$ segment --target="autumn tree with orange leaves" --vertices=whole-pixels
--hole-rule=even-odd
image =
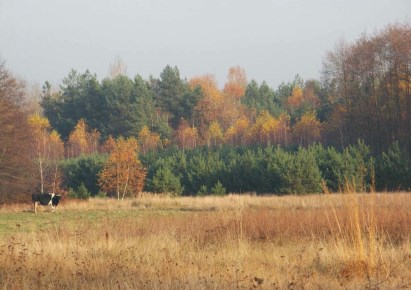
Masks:
[[[98,182],[102,190],[106,192],[110,195],[116,195],[118,200],[123,200],[126,195],[136,196],[141,192],[144,186],[145,179],[147,172],[138,158],[138,152],[139,148],[137,140],[133,137],[126,139],[120,137],[117,141],[114,149],[109,156],[102,171],[99,176]]]
[[[12,202],[26,200],[27,196],[25,194],[30,190],[32,190],[34,182],[32,174],[33,167],[31,161],[31,153],[27,149],[31,147],[32,141],[31,130],[27,122],[27,115],[23,107],[23,100],[26,88],[24,82],[15,77],[6,67],[0,56],[0,205],[4,202]]]
[[[67,145],[67,153],[68,157],[76,157],[82,154],[86,154],[97,153],[99,148],[99,144],[100,134],[95,128],[89,133],[87,125],[84,120],[85,119],[80,119],[72,132],[70,133]]]
[[[287,99],[287,104],[291,112],[293,112],[302,104],[303,100],[303,91],[301,87],[297,85],[298,86],[293,87],[291,96]]]
[[[238,66],[234,67],[230,67],[228,75],[227,78],[228,80],[224,87],[224,93],[229,96],[233,98],[238,99],[244,96],[247,85],[247,79],[246,75],[245,70]]]
[[[184,150],[187,149],[191,149],[196,147],[197,146],[198,138],[199,138],[197,128],[193,127],[190,126],[187,121],[182,119],[180,122],[179,126],[175,133],[175,136],[178,146]]]
[[[225,126],[225,128],[232,125],[244,112],[244,107],[240,100],[244,97],[247,86],[247,80],[245,70],[238,66],[234,67],[230,67],[226,83],[223,90],[224,98],[223,104],[223,108],[224,113],[222,116],[224,120],[223,123]]]
[[[223,95],[218,88],[217,83],[214,76],[210,75],[203,75],[205,76],[196,77],[190,80],[190,86],[193,90],[196,88],[200,88],[201,92],[201,98],[196,105],[195,110],[197,116],[199,127],[201,132],[204,132],[213,121],[220,121],[224,115],[223,108],[223,102],[224,100]]]
[[[140,143],[142,153],[146,153],[149,151],[155,150],[157,148],[161,145],[161,142],[160,135],[156,133],[151,131],[147,126],[143,126],[143,127],[140,131],[138,137],[139,145]]]
[[[100,148],[100,152],[103,153],[110,153],[115,149],[116,143],[115,139],[111,136],[113,135],[109,135],[109,136],[104,142]]]

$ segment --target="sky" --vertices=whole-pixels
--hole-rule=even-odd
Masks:
[[[101,79],[108,76],[110,64],[119,58],[127,65],[127,73],[131,78],[138,74],[146,78],[152,75],[157,78],[166,65],[178,66],[182,77],[187,79],[206,74],[214,74],[220,86],[226,81],[228,69],[233,66],[239,66],[246,70],[248,80],[254,79],[258,82],[266,81],[274,89],[281,83],[292,81],[297,73],[304,79],[320,78],[323,61],[327,52],[332,50],[341,39],[352,43],[364,33],[370,34],[396,22],[411,22],[411,0],[172,0],[0,0],[0,58],[6,61],[6,67],[16,75],[32,83],[43,84],[46,80],[58,85],[72,68],[81,73],[87,69]]]

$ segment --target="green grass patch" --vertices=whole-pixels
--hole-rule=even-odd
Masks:
[[[28,210],[23,210],[20,212],[0,212],[0,241],[4,240],[16,234],[29,233],[37,231],[45,231],[50,229],[63,223],[71,229],[75,229],[78,225],[86,223],[92,225],[98,225],[108,220],[134,219],[132,218],[138,219],[153,216],[166,216],[171,215],[184,214],[184,212],[177,209],[156,209],[120,208],[116,209],[70,210],[65,210],[53,212],[46,210],[41,210],[36,214]]]

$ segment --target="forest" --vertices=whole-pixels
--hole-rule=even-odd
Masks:
[[[227,81],[220,87],[212,73],[186,79],[182,77],[177,66],[166,65],[158,77],[150,76],[147,80],[138,75],[131,79],[126,73],[125,64],[118,58],[112,65],[108,76],[102,79],[89,71],[82,72],[70,71],[57,88],[46,81],[35,100],[25,83],[8,70],[5,61],[0,62],[0,203],[22,201],[32,192],[57,192],[80,198],[105,195],[121,198],[138,195],[143,191],[176,195],[197,195],[254,192],[260,194],[298,194],[339,191],[347,183],[353,184],[359,192],[374,188],[380,191],[408,190],[411,186],[411,28],[410,23],[396,23],[372,34],[364,34],[352,43],[341,41],[325,55],[320,79],[303,80],[298,74],[292,81],[284,82],[275,89],[265,83],[247,79],[246,71],[238,65],[228,69]]]

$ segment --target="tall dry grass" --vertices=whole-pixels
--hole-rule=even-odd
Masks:
[[[411,287],[411,231],[410,194],[360,194],[348,193],[335,195],[264,197],[232,195],[225,197],[192,197],[172,198],[160,196],[147,196],[118,203],[112,200],[91,200],[87,202],[64,202],[56,214],[63,217],[45,229],[17,232],[0,240],[0,284],[2,288],[21,289],[64,288],[89,289],[236,289],[240,288],[287,289],[398,289]],[[73,218],[73,212],[106,213],[93,219],[81,218],[64,219],[67,215]],[[28,208],[15,206],[1,209],[0,214],[15,214]],[[47,214],[53,217],[51,213],[43,212],[33,216],[33,220]]]

